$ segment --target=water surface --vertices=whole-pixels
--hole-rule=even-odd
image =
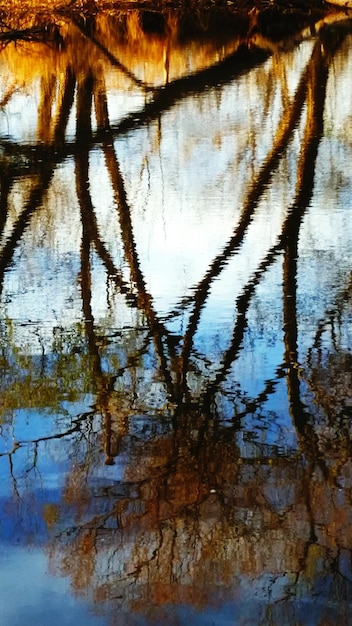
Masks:
[[[243,18],[228,17],[228,27],[210,32],[195,22],[189,29],[175,16],[134,11],[82,17],[68,12],[32,36],[5,43],[0,56],[1,249],[0,254],[0,477],[0,623],[5,625],[120,624],[350,624],[352,611],[351,454],[352,291],[351,272],[352,233],[351,126],[352,25],[348,16],[338,15],[327,24],[317,17],[315,25],[275,42]]]

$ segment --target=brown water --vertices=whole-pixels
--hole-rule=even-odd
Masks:
[[[0,626],[123,625],[305,625],[352,624],[352,291],[351,268],[352,244],[352,22],[343,16],[299,33],[276,42],[241,20],[232,20],[215,35],[199,24],[186,28],[172,12],[164,18],[134,11],[84,18],[77,13],[61,15],[47,28],[5,39],[0,56],[0,158],[1,164],[0,343]]]

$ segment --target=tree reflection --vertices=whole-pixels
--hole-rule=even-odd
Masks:
[[[1,215],[2,241],[0,272],[2,287],[17,261],[16,254],[33,223],[33,216],[45,206],[55,173],[68,157],[74,160],[75,196],[80,216],[79,270],[77,277],[82,313],[76,332],[57,329],[58,337],[40,359],[17,348],[9,320],[2,321],[2,422],[13,427],[16,408],[35,406],[59,412],[64,398],[74,401],[79,390],[92,395],[92,410],[61,421],[54,432],[31,439],[31,461],[26,464],[25,476],[35,473],[40,444],[61,440],[71,462],[59,500],[54,507],[47,503],[42,514],[50,536],[47,547],[51,568],[71,578],[74,592],[88,594],[97,603],[105,603],[112,624],[118,607],[128,624],[128,612],[170,604],[216,605],[241,593],[248,597],[261,581],[271,609],[261,607],[258,623],[299,619],[299,599],[319,593],[321,586],[332,607],[346,601],[346,620],[351,596],[350,429],[346,417],[349,410],[350,356],[345,347],[342,328],[350,323],[351,285],[346,287],[318,326],[304,371],[300,359],[297,293],[300,231],[313,194],[318,149],[322,138],[327,84],[335,54],[350,31],[350,22],[321,29],[291,98],[283,87],[284,102],[271,147],[248,186],[237,220],[224,247],[212,258],[200,280],[166,317],[161,315],[143,270],[134,228],[133,209],[118,156],[118,140],[130,130],[150,124],[177,104],[216,85],[227,85],[268,58],[268,51],[249,49],[253,28],[230,43],[228,55],[186,76],[172,77],[167,59],[167,80],[162,86],[140,77],[110,46],[111,32],[104,42],[98,18],[82,19],[75,14],[67,16],[69,27],[91,45],[86,61],[70,59],[59,77],[53,72],[41,76],[36,143],[2,140]],[[246,278],[233,304],[233,325],[225,349],[221,346],[215,356],[199,349],[196,340],[212,289],[228,267],[239,259],[259,206],[297,136],[299,128],[299,149],[295,164],[295,194],[291,205],[285,209],[278,234]],[[246,395],[232,372],[243,353],[251,306],[266,275],[282,262],[282,359],[273,378],[266,380],[257,395]],[[111,241],[102,231],[91,187],[93,174],[90,158],[97,146],[103,155],[124,262],[119,262]],[[95,321],[93,255],[98,259],[113,295],[131,315],[135,325],[119,328],[116,334]],[[138,112],[128,110],[118,121],[110,119],[108,90],[102,62],[93,63],[92,49],[98,49],[104,59],[145,97]],[[280,445],[251,432],[250,424],[265,417],[279,423],[281,412],[262,408],[282,383],[297,445]],[[23,496],[12,462],[29,441],[17,441],[0,455],[8,458],[14,501]],[[169,34],[168,55],[176,32],[163,24],[162,38]],[[271,90],[264,107],[268,117],[277,97]],[[19,210],[13,199],[14,188],[20,188],[24,199]],[[183,316],[182,335],[171,331],[173,321]],[[66,135],[73,112],[75,117],[75,140]],[[230,398],[230,419],[220,408]],[[101,474],[102,458],[112,474]],[[329,619],[329,610],[322,608],[320,618]]]

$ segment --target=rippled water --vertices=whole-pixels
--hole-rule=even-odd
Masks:
[[[189,32],[172,13],[163,18],[133,11],[81,19],[77,13],[65,14],[28,41],[8,41],[0,56],[0,158],[1,162],[0,353],[0,621],[1,625],[124,624],[352,624],[351,486],[352,328],[352,179],[351,21],[342,14],[315,26],[276,43],[236,18],[217,36],[194,24]]]

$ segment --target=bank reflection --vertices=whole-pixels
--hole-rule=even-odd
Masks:
[[[330,77],[343,86],[350,64],[351,21],[318,20],[316,40],[307,39],[306,28],[277,44],[260,35],[251,22],[241,22],[235,37],[183,45],[176,18],[132,12],[127,17],[65,15],[47,33],[48,53],[29,72],[28,51],[34,56],[43,43],[25,41],[26,62],[10,43],[2,53],[8,72],[3,82],[2,110],[8,121],[2,128],[1,151],[1,260],[1,461],[6,542],[44,544],[52,572],[71,578],[73,591],[100,606],[111,622],[132,623],[137,613],[159,624],[165,606],[175,606],[168,623],[179,623],[179,610],[238,611],[237,623],[294,623],[302,619],[307,603],[316,622],[337,618],[348,620],[351,599],[350,386],[351,277],[348,262],[350,246],[345,185],[334,186],[341,205],[336,237],[322,221],[330,219],[319,193],[326,193],[337,171],[321,181],[322,160],[343,151],[350,157],[351,145],[338,131],[352,111],[336,106],[333,119],[327,115],[335,102]],[[312,288],[313,264],[321,275]],[[321,245],[332,238],[324,256]],[[185,49],[190,66],[185,74]]]

